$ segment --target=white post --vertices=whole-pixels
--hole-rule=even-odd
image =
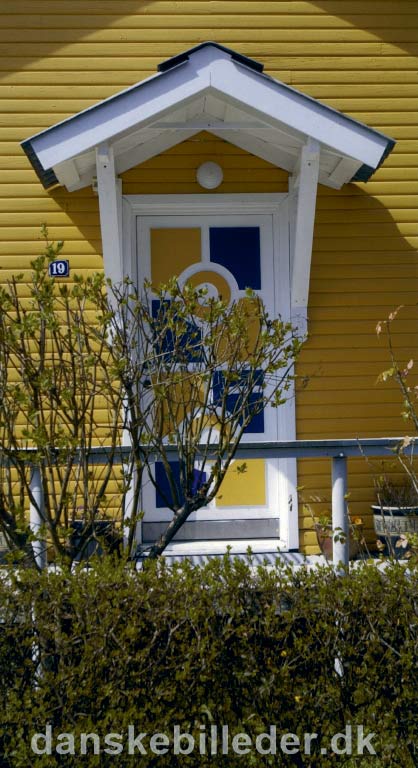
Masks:
[[[136,485],[138,481],[136,468],[134,467],[132,471],[132,476],[130,485],[125,494],[123,515],[124,519],[124,546],[126,547],[129,538],[132,520],[128,526],[126,521],[131,519],[131,517],[138,514],[138,509],[134,509],[134,493]],[[135,550],[136,546],[142,543],[142,520],[137,520],[135,527],[135,534],[133,542],[133,551]],[[132,551],[127,554],[131,555]]]
[[[129,464],[134,461],[131,455],[128,460],[123,462],[126,473],[131,471],[132,473],[129,485],[125,492],[123,515],[124,522],[123,535],[125,548],[129,538],[132,521],[128,526],[125,522],[138,513],[138,509],[134,508],[135,489],[138,483],[137,470],[135,466],[130,467]],[[139,520],[136,524],[134,545],[142,543],[142,522]],[[132,442],[129,432],[126,428],[123,430],[122,443],[124,447],[128,446],[132,449]],[[129,420],[130,414],[126,401],[124,404],[125,418]]]
[[[333,544],[333,565],[336,570],[342,566],[348,566],[349,562],[349,529],[347,505],[346,499],[347,491],[347,458],[343,454],[332,458],[332,526],[334,539]]]
[[[123,279],[122,236],[122,214],[121,181],[116,178],[113,148],[107,144],[102,144],[96,148],[96,162],[102,244],[105,275],[115,284],[121,283]]]
[[[30,528],[34,536],[36,537],[32,544],[35,560],[37,565],[40,569],[44,569],[47,564],[47,548],[46,541],[40,538],[40,531],[44,521],[44,502],[40,466],[33,466],[30,484],[30,488],[33,501],[30,501]]]
[[[113,149],[109,144],[105,143],[96,147],[96,161],[97,185],[99,200],[100,219],[103,257],[105,276],[115,285],[121,284],[124,278],[123,259],[122,216],[122,181],[116,177],[114,154]],[[128,517],[132,512],[132,498],[133,492],[132,486],[126,491],[124,517]],[[129,444],[129,438],[125,429],[123,439],[123,445]],[[115,298],[110,291],[109,296],[111,303],[115,304]],[[124,532],[124,538],[126,542],[127,529],[125,525]]]
[[[292,266],[291,283],[291,312],[292,320],[302,334],[306,332],[306,317],[308,301],[310,272],[315,214],[320,155],[320,148],[318,142],[310,138],[302,148],[297,166],[294,173],[290,178],[290,192],[294,199],[292,230],[291,262]]]

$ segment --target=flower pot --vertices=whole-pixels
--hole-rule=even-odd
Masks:
[[[327,561],[332,561],[333,557],[333,535],[331,527],[327,527],[317,522],[314,526],[317,538],[317,541],[321,551],[321,553]],[[350,559],[353,559],[359,555],[360,551],[360,542],[350,534],[349,549],[349,555]]]
[[[394,554],[396,558],[405,557],[405,546],[397,546],[400,536],[407,533],[414,533],[418,534],[418,507],[399,507],[372,505],[375,531],[378,539],[384,546],[383,554],[389,555]]]
[[[84,520],[75,520],[70,524],[73,531],[70,538],[70,542],[76,553],[75,561],[87,560],[93,555],[103,555],[103,550],[102,543],[109,544],[114,534],[114,525],[109,521],[97,520],[92,524],[88,525]],[[81,536],[87,526],[92,537],[87,540],[81,549]]]

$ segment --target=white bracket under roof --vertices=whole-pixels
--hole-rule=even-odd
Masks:
[[[55,173],[59,182],[63,185],[70,189],[76,188],[80,185],[81,181],[80,175],[76,166],[75,161],[71,160],[58,164],[55,168]]]
[[[289,190],[291,201],[291,261],[291,315],[292,321],[298,328],[301,333],[306,333],[307,325],[307,311],[313,238],[317,190],[320,159],[320,145],[310,137],[301,150],[294,174],[289,179]]]

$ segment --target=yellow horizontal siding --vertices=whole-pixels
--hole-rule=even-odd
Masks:
[[[380,21],[380,14],[390,13],[399,16],[413,13],[415,8],[414,0],[379,0],[379,14],[376,18],[376,0],[322,0],[317,4],[295,0],[269,0],[222,0],[222,13],[236,13],[238,8],[241,14],[258,14],[262,13],[306,15],[328,13],[332,15],[347,14],[362,16],[372,14],[375,25]],[[17,13],[36,13],[52,15],[69,14],[76,17],[80,14],[90,15],[94,6],[97,15],[115,15],[115,5],[113,0],[100,0],[100,6],[90,4],[86,6],[85,0],[62,0],[58,3],[52,3],[48,0],[9,0],[2,4],[6,14]],[[210,13],[214,8],[213,0],[170,0],[147,3],[140,3],[136,0],[118,0],[118,15],[140,14],[161,14],[165,16],[176,11],[187,13]]]
[[[370,84],[360,86],[356,84],[340,86],[338,100],[335,96],[335,85],[324,88],[315,88],[316,98],[332,101],[334,106],[342,111],[354,111],[363,107],[364,103],[364,97],[368,97],[368,106],[378,111],[382,111],[396,107],[399,111],[416,109],[418,105],[416,82],[406,84],[397,84],[397,99],[392,101],[388,93],[387,84],[373,91],[373,97],[370,96]],[[0,84],[0,98],[5,104],[6,108],[26,106],[30,110],[36,101],[46,102],[44,106],[48,106],[48,99],[54,104],[62,99],[62,87],[64,83],[60,82],[53,85],[42,85],[37,88],[35,100],[33,88],[29,83],[9,84]],[[85,107],[92,103],[91,86],[78,84],[76,92],[81,105],[86,98]],[[115,93],[115,85],[110,84],[96,86],[95,93],[95,100],[103,99]],[[306,92],[313,90],[311,84],[300,87]],[[24,99],[32,100],[24,104],[17,104]],[[66,102],[66,106],[71,107],[70,102]]]
[[[154,73],[159,62],[206,39],[214,39],[264,63],[267,73],[393,136],[398,142],[393,153],[368,184],[350,184],[340,191],[321,188],[317,203],[309,313],[309,338],[298,365],[298,437],[320,437],[395,434],[407,429],[398,416],[400,402],[394,385],[375,385],[379,372],[389,364],[383,340],[375,337],[375,326],[398,302],[407,304],[395,327],[396,346],[403,359],[416,354],[418,207],[418,19],[415,0],[268,0],[195,0],[140,2],[136,0],[89,2],[82,0],[5,0],[0,7],[0,283],[25,268],[42,249],[38,226],[46,220],[52,237],[66,240],[64,254],[70,258],[72,269],[86,274],[102,265],[97,198],[90,189],[70,194],[59,188],[45,193],[19,146],[19,141]],[[224,181],[218,192],[270,192],[287,190],[287,174],[267,163],[205,133],[122,175],[124,193],[202,193],[194,174],[202,160],[218,160],[224,169]],[[365,516],[367,536],[372,537],[369,507],[373,494],[369,469],[363,460],[350,461],[350,511]],[[330,462],[305,461],[300,464],[299,482],[310,496],[319,495],[328,499],[312,502],[315,513],[329,506]],[[301,540],[306,552],[317,551],[310,519],[301,506]]]
[[[320,340],[317,340],[317,346],[313,349],[308,341],[303,352],[303,359],[304,363],[318,366],[323,365],[340,364],[341,366],[356,363],[359,367],[364,363],[370,364],[379,363],[384,370],[385,362],[388,358],[387,350],[378,345],[377,340],[375,346],[361,347],[357,344],[357,338],[352,337],[349,341],[349,346],[342,346],[342,344],[330,349],[323,344]],[[409,359],[411,349],[410,345],[397,346],[399,356],[402,360]],[[298,403],[298,411],[302,404]]]
[[[269,24],[269,17],[256,16],[254,27],[257,31],[257,42],[248,43],[248,22],[242,19],[240,25],[235,24],[233,19],[226,16],[210,19],[210,26],[217,30],[217,42],[233,44],[241,43],[248,49],[279,42],[285,45],[284,53],[293,51],[296,44],[303,43],[308,45],[307,53],[311,50],[310,46],[325,45],[325,53],[335,54],[331,47],[330,34],[336,43],[349,42],[357,53],[363,53],[362,46],[366,46],[365,53],[377,53],[379,43],[375,41],[379,33],[384,34],[387,48],[398,43],[407,42],[416,45],[415,26],[409,27],[387,27],[381,30],[354,28],[322,28],[318,25],[301,28],[282,26],[277,18],[275,24]],[[93,30],[60,26],[50,27],[36,26],[37,42],[41,46],[50,42],[52,30],[55,35],[55,42],[62,44],[69,44],[71,53],[81,50],[81,45],[88,45],[94,56],[96,44],[107,43],[112,51],[112,45],[118,45],[123,37],[128,53],[132,52],[129,46],[139,43],[148,46],[143,50],[152,52],[151,43],[165,41],[170,44],[194,42],[196,38],[195,20],[191,17],[173,17],[168,14],[162,29],[161,18],[155,17],[154,23],[141,24],[134,28],[105,28]],[[33,44],[33,37],[29,28],[8,27],[7,43],[1,44],[0,51],[6,51],[13,42],[17,47],[15,54],[19,51],[19,46],[29,44],[29,52]],[[81,43],[72,42],[78,35],[84,35]],[[271,54],[271,49],[266,52]]]
[[[196,181],[196,172],[201,162],[210,160],[221,164],[224,174],[223,182],[217,189],[217,193],[230,192],[288,192],[288,174],[282,170],[259,158],[253,156],[221,139],[217,139],[205,131],[190,139],[128,171],[122,174],[123,194],[154,194],[163,193],[176,194],[205,192]]]
[[[315,83],[324,74],[325,79],[331,78],[331,82],[335,82],[336,74],[342,72],[347,78],[370,83],[371,78],[391,72],[389,82],[397,82],[399,78],[416,78],[416,56],[361,56],[355,61],[349,57],[339,57],[331,55],[327,58],[321,58],[319,51],[316,56],[302,57],[295,55],[277,58],[269,56],[262,56],[266,71],[278,79],[300,87],[306,71],[315,71]],[[39,59],[22,50],[19,56],[15,53],[0,61],[6,71],[6,79],[10,74],[14,80],[30,81],[31,71],[39,75],[41,83],[45,80],[55,82],[55,75],[68,83],[68,73],[79,73],[81,82],[88,82],[85,57],[56,56],[52,48],[50,55],[43,59]],[[118,78],[127,78],[120,82],[121,88],[124,84],[129,85],[154,73],[160,61],[167,56],[167,50],[159,56],[143,56],[139,47],[137,54],[127,57],[113,58],[112,71],[109,75],[109,82],[119,83]],[[98,84],[104,83],[100,68],[106,67],[106,47],[103,43],[102,56],[88,56],[88,73],[98,72]],[[17,69],[23,71],[18,77],[15,73]],[[345,71],[351,66],[350,76]],[[312,82],[306,77],[306,83]]]
[[[155,55],[155,42],[165,45],[168,56],[193,45],[196,40],[196,30],[183,30],[179,36],[170,29],[160,29],[158,35],[146,35],[144,40],[133,42],[120,41],[112,42],[91,42],[88,38],[81,42],[65,42],[65,34],[63,34],[64,40],[56,40],[59,47],[54,52],[54,58],[67,57],[80,57],[87,60],[104,54],[103,48],[105,45],[107,55],[111,57],[120,54],[120,44],[123,42],[125,55],[135,57],[138,53],[138,45],[141,45],[142,54],[149,56]],[[308,42],[304,40],[293,42],[295,35],[289,34],[290,41],[275,40],[247,43],[248,29],[243,31],[235,31],[233,37],[223,34],[216,34],[217,42],[236,48],[239,44],[240,52],[246,56],[259,59],[276,55],[276,47],[279,42],[283,56],[297,56],[303,46],[304,56],[335,56],[336,47],[328,32],[327,41]],[[41,57],[48,56],[51,50],[50,45],[42,40],[42,34],[40,42],[34,42],[34,37],[30,37],[30,42],[5,42],[0,44],[0,57],[26,57],[36,55]],[[372,38],[359,42],[341,41],[342,46],[346,43],[350,46],[351,55],[377,57],[382,54],[388,57],[396,57],[399,52],[396,42],[384,44]],[[408,47],[412,58],[418,51],[418,43],[410,43]],[[199,42],[203,42],[205,36],[200,36]],[[156,36],[157,40],[149,41]],[[272,32],[269,37],[275,37]],[[317,38],[316,34],[312,37]]]
[[[375,407],[389,406],[390,408],[397,407],[393,397],[393,390],[388,387],[378,386],[377,383],[373,389],[373,399]],[[309,387],[304,398],[304,405],[300,408],[306,408],[314,406],[322,407],[325,399],[322,392]],[[341,390],[340,389],[327,391],[326,400],[327,407],[337,405],[344,407],[347,399],[347,394],[346,390]],[[351,404],[370,405],[370,388],[352,390],[350,397]]]
[[[335,84],[348,83],[365,84],[371,88],[371,93],[379,94],[388,85],[396,83],[416,83],[418,79],[415,57],[400,57],[359,58],[357,64],[348,58],[332,57],[328,59],[290,57],[280,59],[280,69],[277,60],[268,57],[262,58],[266,69],[274,77],[307,92],[316,86],[318,97],[326,98],[335,96]],[[47,59],[39,60],[24,56],[9,58],[2,82],[6,84],[28,84],[33,87],[34,71],[36,71],[37,86],[67,84],[77,87],[90,83],[93,71],[99,94],[104,85],[112,93],[130,85],[155,72],[161,58],[139,56],[119,59],[112,62],[112,72],[101,71],[106,57],[89,58],[89,70],[83,69],[80,60],[50,55]],[[321,87],[325,83],[334,84],[334,89],[326,95]],[[384,71],[384,78],[386,86],[376,79],[377,71]],[[74,72],[77,72],[77,85],[74,86]]]
[[[305,360],[308,353],[308,348],[313,353],[319,348],[323,350],[339,350],[344,354],[351,349],[370,349],[371,346],[376,346],[384,349],[384,356],[386,356],[385,342],[383,338],[376,339],[376,334],[368,333],[365,331],[364,324],[358,323],[350,323],[350,329],[348,334],[344,327],[340,326],[339,333],[333,323],[329,331],[320,336],[318,326],[316,335],[311,335],[309,340],[306,344],[305,351]],[[409,333],[402,333],[402,348],[407,350],[413,346],[416,342],[416,333],[412,332],[409,324]],[[397,333],[400,333],[398,326]],[[358,329],[356,332],[354,328]]]
[[[33,29],[52,29],[61,30],[65,28],[97,32],[98,28],[105,26],[112,30],[135,33],[136,30],[161,28],[162,2],[148,12],[119,18],[102,12],[98,8],[96,13],[82,13],[75,19],[74,13],[66,13],[61,0],[58,12],[26,14],[26,22]],[[267,4],[259,1],[253,3],[252,24],[255,29],[268,29],[275,28],[306,31],[310,29],[351,29],[356,20],[354,12],[350,21],[334,16],[314,13],[312,8],[305,4],[306,10],[303,14],[292,12],[296,5],[289,6],[289,12],[280,12],[280,3],[274,4],[270,13]],[[164,24],[180,29],[195,28],[197,23],[214,27],[237,29],[248,27],[248,16],[251,12],[251,4],[248,4],[248,14],[238,15],[232,12],[234,5],[226,3],[218,3],[215,10],[213,3],[206,5],[206,11],[203,2],[199,7],[189,2],[184,2],[184,13],[171,13],[169,8],[164,14]],[[396,20],[400,16],[396,13],[385,13],[380,16],[378,29],[376,26],[376,16],[363,14],[357,16],[363,28],[370,27],[376,35],[382,29],[397,30]],[[19,29],[19,13],[12,13],[3,15],[2,22],[3,26],[12,30]],[[402,15],[402,24],[408,24],[409,29],[417,26],[416,14],[412,12]],[[194,17],[200,9],[198,20]],[[400,34],[405,30],[399,25]],[[247,5],[241,2],[240,8]],[[172,12],[175,4],[171,3]],[[120,2],[119,7],[124,7]]]

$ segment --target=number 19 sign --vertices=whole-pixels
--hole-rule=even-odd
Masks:
[[[48,268],[48,272],[50,277],[68,277],[70,273],[69,262],[68,260],[55,260],[50,262]]]

